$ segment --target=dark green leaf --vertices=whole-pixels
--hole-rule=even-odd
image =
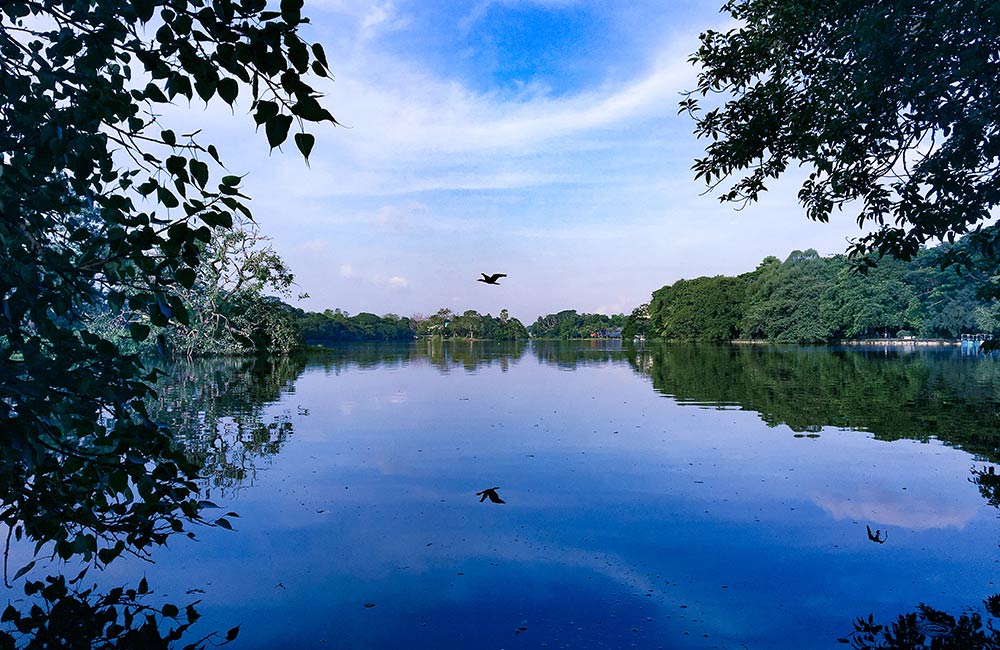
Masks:
[[[296,38],[288,45],[288,56],[289,60],[299,73],[303,73],[307,71],[309,67],[309,56],[308,49],[304,42]]]
[[[20,568],[14,575],[12,579],[16,580],[24,575],[30,571],[35,565],[35,561],[31,561],[26,565]]]
[[[109,564],[120,555],[121,551],[114,548],[106,548],[98,550],[98,557],[100,562],[105,565]]]
[[[143,95],[149,100],[158,103],[166,103],[169,101],[166,96],[158,86],[151,82],[146,85],[143,91]]]
[[[208,182],[209,176],[209,169],[207,164],[194,158],[189,160],[189,168],[192,177],[193,177],[200,187],[204,188]]]
[[[174,208],[179,206],[179,201],[174,194],[167,189],[159,186],[156,191],[158,201],[167,208]]]
[[[179,283],[184,287],[189,289],[193,287],[196,278],[196,274],[194,270],[190,268],[185,267],[177,270],[175,276]]]
[[[206,211],[201,216],[202,220],[209,226],[213,227],[230,228],[233,226],[232,214],[221,211]]]
[[[232,78],[223,78],[218,83],[218,92],[220,97],[229,104],[233,104],[237,97],[238,96],[239,86],[238,82]]]
[[[311,151],[315,142],[315,138],[313,135],[306,133],[298,133],[294,135],[295,144],[302,154],[304,158],[308,160]]]
[[[301,10],[303,6],[303,0],[281,0],[280,4],[281,16],[286,23],[292,26],[298,25],[301,21]]]
[[[314,43],[311,47],[314,57],[322,64],[325,69],[329,67],[327,59],[322,45],[318,43]]]
[[[194,84],[195,91],[201,99],[207,102],[213,97],[217,89],[217,82],[212,79],[208,79],[204,80],[197,80]],[[222,96],[221,90],[219,95]]]
[[[256,110],[254,114],[254,120],[258,125],[263,124],[270,120],[278,114],[279,108],[277,103],[265,100],[259,100],[255,106]]]
[[[265,125],[265,130],[269,145],[273,148],[280,146],[287,138],[288,132],[292,122],[292,117],[288,115],[281,115],[279,114],[268,120]]]
[[[151,329],[148,325],[133,322],[129,324],[129,330],[131,338],[137,341],[144,341],[149,336]]]

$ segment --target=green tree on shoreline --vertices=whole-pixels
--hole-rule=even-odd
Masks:
[[[940,260],[966,244],[960,243],[922,251],[911,261],[886,260],[863,275],[852,270],[849,261],[843,256],[821,257],[814,250],[793,251],[784,262],[770,255],[753,271],[736,277],[697,278],[677,281],[652,293],[646,326],[647,337],[681,341],[724,341],[736,339],[766,340],[777,343],[826,343],[846,339],[893,338],[900,334],[934,338],[956,338],[964,334],[1000,334],[1000,301],[980,296],[977,283]]]

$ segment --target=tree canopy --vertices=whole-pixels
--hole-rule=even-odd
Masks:
[[[135,341],[147,340],[154,327],[191,324],[185,295],[204,275],[202,261],[211,242],[239,218],[253,218],[240,191],[241,178],[224,169],[219,151],[196,132],[179,134],[163,121],[167,104],[218,101],[248,110],[273,149],[291,140],[307,159],[315,141],[306,124],[334,120],[307,79],[329,76],[325,52],[300,38],[302,0],[282,0],[275,11],[263,0],[6,0],[0,4],[0,352],[0,426],[6,438],[0,449],[0,519],[18,540],[26,538],[59,556],[105,565],[124,552],[143,554],[192,522],[208,522],[196,480],[198,470],[172,442],[168,430],[152,420],[146,406],[158,373],[88,325],[87,316],[103,310],[140,314],[126,326]],[[68,614],[51,601],[68,602],[71,582],[56,577],[49,584],[29,579],[24,592],[43,595],[48,607],[24,616],[9,607],[2,619],[24,634],[59,642],[56,628]],[[153,621],[140,634],[155,634],[157,616],[132,618],[145,610],[135,602],[149,587],[116,593],[91,610],[95,644],[115,644],[136,632],[117,624],[119,607],[129,611],[128,620]],[[80,615],[94,596],[83,590],[72,605]],[[195,619],[191,616],[167,633],[173,639]],[[178,622],[174,606],[157,611]]]
[[[854,272],[845,256],[821,257],[815,250],[793,251],[784,262],[767,256],[754,271],[735,277],[716,276],[681,280],[653,292],[644,326],[649,336],[671,340],[708,341],[755,339],[783,343],[822,343],[844,339],[861,339],[903,335],[954,338],[964,334],[1000,334],[1000,301],[980,296],[975,283],[952,267],[942,268],[941,260],[967,248],[962,242],[921,251],[912,261],[886,260],[864,275]],[[639,323],[627,325],[628,332]],[[970,255],[973,262],[980,258]]]
[[[850,252],[913,258],[924,244],[973,234],[980,249],[992,257],[1000,232],[986,224],[1000,196],[1000,3],[989,0],[728,0],[722,8],[738,25],[723,32],[709,30],[700,35],[701,45],[690,60],[700,66],[697,85],[681,103],[681,111],[693,116],[696,135],[707,139],[706,156],[695,161],[694,172],[714,190],[731,178],[735,182],[719,191],[721,201],[756,202],[768,182],[785,174],[792,165],[803,165],[808,173],[797,196],[811,219],[826,222],[835,210],[854,210],[859,225],[875,228],[852,242]],[[967,257],[950,260],[971,266]]]
[[[564,310],[557,313],[539,316],[529,329],[532,337],[539,338],[573,339],[580,338],[603,338],[611,336],[621,336],[621,329],[626,325],[626,316],[622,314],[609,315],[601,314],[578,313],[574,310]]]

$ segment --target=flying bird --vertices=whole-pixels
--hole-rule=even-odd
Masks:
[[[477,496],[481,496],[480,503],[484,502],[488,498],[492,503],[503,504],[506,502],[495,491],[499,489],[499,485],[476,493]]]
[[[477,281],[493,285],[499,285],[498,280],[500,278],[507,277],[507,274],[503,273],[497,273],[490,275],[484,273],[480,273],[483,277],[481,279],[477,279]]]

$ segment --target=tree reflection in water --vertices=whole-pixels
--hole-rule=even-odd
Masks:
[[[429,364],[442,373],[473,372],[489,366],[507,370],[526,359],[565,370],[619,363],[650,379],[655,390],[684,404],[712,408],[724,406],[755,412],[770,426],[787,425],[793,432],[819,434],[827,427],[862,430],[881,440],[937,440],[971,453],[977,460],[969,479],[991,506],[1000,508],[1000,477],[995,466],[1000,460],[1000,365],[991,359],[963,359],[957,355],[879,351],[721,346],[652,345],[636,348],[616,341],[504,343],[422,340],[407,345],[354,345],[302,357],[272,360],[236,359],[182,361],[162,368],[166,374],[150,407],[151,418],[175,429],[177,442],[200,467],[205,486],[220,492],[254,484],[258,473],[292,436],[296,414],[272,408],[308,366],[337,374],[352,368],[393,368],[415,363]],[[163,647],[181,635],[198,617],[193,605],[143,604],[148,585],[98,592],[85,588],[86,575],[75,581],[59,576],[29,584],[29,597],[14,601],[1,618],[10,635],[0,638],[0,647],[50,647],[69,635],[89,639],[89,647]],[[854,620],[854,632],[840,640],[855,648],[1000,648],[996,627],[1000,604],[1000,593],[953,615],[923,604],[885,624],[868,615]],[[28,637],[47,641],[31,646]]]
[[[654,389],[683,403],[699,406],[728,406],[756,412],[770,426],[786,425],[795,432],[819,433],[824,427],[864,430],[880,440],[910,439],[925,442],[933,439],[966,451],[984,463],[1000,463],[1000,364],[990,359],[963,359],[958,353],[895,350],[887,348],[831,350],[824,348],[753,346],[655,345],[628,351],[629,362],[638,373],[651,377]],[[878,623],[872,615],[854,620],[854,633],[838,640],[856,649],[938,649],[971,650],[1000,648],[1000,593],[955,616],[923,603],[890,623]],[[990,505],[1000,509],[1000,478],[994,465],[973,466],[971,480]]]
[[[253,483],[259,467],[279,452],[292,433],[292,414],[288,412],[268,413],[268,406],[278,401],[283,393],[290,392],[306,366],[306,356],[297,355],[277,358],[249,358],[243,357],[179,360],[163,369],[166,374],[149,406],[151,418],[168,426],[175,432],[175,439],[192,461],[202,468],[201,475],[208,488],[231,489]]]
[[[827,427],[868,431],[878,440],[910,439],[924,442],[935,439],[991,462],[1000,461],[1000,365],[988,359],[970,359],[940,351],[930,353],[878,350],[756,346],[656,345],[628,351],[629,362],[637,372],[650,377],[655,390],[684,404],[733,407],[757,413],[770,427],[784,425],[796,432],[818,432]]]
[[[268,406],[278,401],[282,393],[290,391],[307,364],[303,356],[273,359],[235,358],[182,360],[160,366],[163,376],[147,406],[152,421],[171,427],[175,441],[201,470],[202,494],[210,497],[210,488],[233,489],[253,482],[257,469],[278,452],[292,433],[292,419],[289,413],[268,414]],[[77,567],[71,575],[49,575],[43,580],[26,580],[23,599],[10,594],[10,603],[0,617],[0,648],[165,648],[182,638],[200,617],[196,607],[198,601],[177,605],[157,599],[149,600],[153,592],[144,578],[136,585],[102,590],[93,585],[88,574],[91,567]],[[186,643],[184,647],[220,646],[236,638],[238,625],[224,634],[211,632]],[[98,553],[101,566],[128,549],[123,545]],[[215,523],[228,527],[228,514]],[[25,571],[19,571],[11,579],[16,582]]]

